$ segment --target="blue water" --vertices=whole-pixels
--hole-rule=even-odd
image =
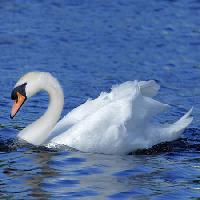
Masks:
[[[194,0],[125,0],[108,1],[104,0],[28,0],[0,0],[0,147],[0,199],[143,199],[200,199],[200,84],[200,0]],[[18,144],[16,136],[19,131],[41,115],[47,107],[48,98],[46,94],[39,94],[27,102],[14,120],[8,119],[12,103],[10,95],[13,86],[20,76],[29,71],[33,70],[48,71],[58,78],[63,87],[65,95],[65,106],[62,116],[91,97],[95,99],[101,91],[108,91],[113,84],[120,83],[129,80],[143,80],[154,79],[162,86],[157,99],[172,106],[168,112],[159,116],[154,120],[169,123],[175,121],[193,106],[194,121],[184,133],[182,138],[173,142],[158,145],[149,150],[139,151],[132,155],[120,156],[50,150],[42,147],[38,148],[27,144]]]

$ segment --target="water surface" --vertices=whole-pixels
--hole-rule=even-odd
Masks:
[[[200,199],[200,191],[200,101],[200,2],[196,0],[163,0],[159,1],[131,0],[102,1],[76,0],[31,0],[27,1],[23,0],[8,1],[0,0],[0,91],[1,96],[0,109],[0,199],[147,199]],[[154,120],[169,123],[175,121],[194,105],[194,121],[184,133],[182,138],[175,142],[158,145],[149,150],[139,151],[132,155],[123,156],[83,153],[34,147],[28,144],[19,144],[16,139],[17,133],[42,114],[47,107],[48,98],[46,94],[40,94],[28,101],[15,119],[11,121],[9,115],[11,106],[10,93],[17,79],[25,73],[33,70],[48,71],[58,78],[63,87],[65,95],[65,106],[62,116],[91,97],[95,99],[101,91],[108,91],[112,85],[129,80],[145,80],[154,79],[162,86],[157,99],[171,105],[171,109],[165,114],[159,116]]]

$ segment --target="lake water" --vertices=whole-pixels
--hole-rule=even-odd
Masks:
[[[99,0],[28,0],[0,0],[0,126],[0,199],[138,199],[142,200],[149,199],[200,199],[200,79],[200,0],[150,0],[117,0],[113,1]],[[48,71],[58,78],[63,87],[65,95],[65,106],[62,116],[88,99],[97,97],[101,91],[108,91],[112,85],[129,80],[145,80],[154,79],[162,86],[157,99],[171,105],[171,109],[154,120],[169,123],[175,121],[193,106],[193,112],[194,120],[183,134],[182,138],[174,142],[158,145],[149,150],[139,151],[132,155],[121,156],[73,152],[60,150],[54,151],[42,147],[38,148],[27,144],[19,144],[16,139],[17,133],[42,114],[47,107],[47,95],[41,93],[27,102],[13,121],[9,117],[12,102],[9,96],[13,86],[20,76],[29,71]]]

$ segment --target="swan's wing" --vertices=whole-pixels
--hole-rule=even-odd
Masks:
[[[99,97],[93,100],[89,99],[83,104],[74,109],[60,120],[52,131],[50,135],[51,135],[50,139],[62,133],[67,130],[72,126],[84,119],[88,116],[94,113],[98,110],[112,102],[120,98],[123,98],[124,96],[128,96],[132,94],[134,89],[135,89],[136,81],[130,81],[113,87],[110,93],[102,92]]]
[[[110,98],[109,98],[107,93],[101,93],[99,97],[96,99],[92,100],[90,99],[88,100],[83,104],[74,109],[65,116],[57,123],[55,127],[52,131],[51,134],[51,138],[55,137],[55,136],[60,134],[68,130],[68,129],[76,124],[81,121],[85,119],[85,118],[93,113],[94,113],[101,108],[110,103]]]
[[[53,130],[52,130],[50,139],[62,133],[67,130],[72,126],[79,122],[88,116],[94,113],[103,107],[114,101],[127,97],[132,97],[136,87],[140,86],[139,87],[142,95],[151,97],[155,95],[159,89],[159,86],[155,81],[152,80],[148,81],[139,81],[141,82],[133,81],[129,81],[122,83],[123,84],[113,86],[111,91],[110,93],[102,92],[99,97],[93,100],[91,99],[87,100],[85,103],[74,109],[64,117],[58,122]]]
[[[123,142],[123,134],[125,137],[126,133],[124,124],[126,120],[131,116],[131,99],[127,98],[123,98],[112,102],[99,109],[79,122],[75,124],[69,129],[51,140],[50,144],[61,144],[66,145],[79,150],[86,152],[112,153],[117,149],[117,146],[121,146],[120,143]]]
[[[114,153],[126,153],[130,151],[134,148],[131,140],[135,140],[138,135],[142,134],[143,128],[147,127],[148,123],[153,116],[160,112],[164,111],[168,106],[152,99],[142,96],[138,83],[137,82],[131,95],[126,95],[111,102],[100,108],[95,112],[86,117],[72,126],[68,130],[54,138],[51,141],[52,144],[64,144],[82,151],[89,152]]]
[[[159,86],[154,80],[149,80],[151,81],[139,81],[141,82],[133,81],[129,81],[122,83],[123,84],[113,86],[111,91],[110,93],[102,92],[99,97],[93,100],[89,99],[83,104],[74,109],[68,114],[58,123],[58,127],[67,124],[74,124],[78,122],[91,114],[95,112],[99,109],[112,102],[125,97],[132,96],[137,86],[138,87],[139,86],[142,95],[144,96],[151,97],[156,95],[160,87]]]

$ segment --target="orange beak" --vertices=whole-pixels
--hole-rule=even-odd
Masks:
[[[25,101],[26,99],[26,97],[22,95],[18,92],[16,93],[18,98],[16,99],[18,100],[15,100],[13,105],[12,108],[10,116],[13,120],[14,117],[17,113]]]

